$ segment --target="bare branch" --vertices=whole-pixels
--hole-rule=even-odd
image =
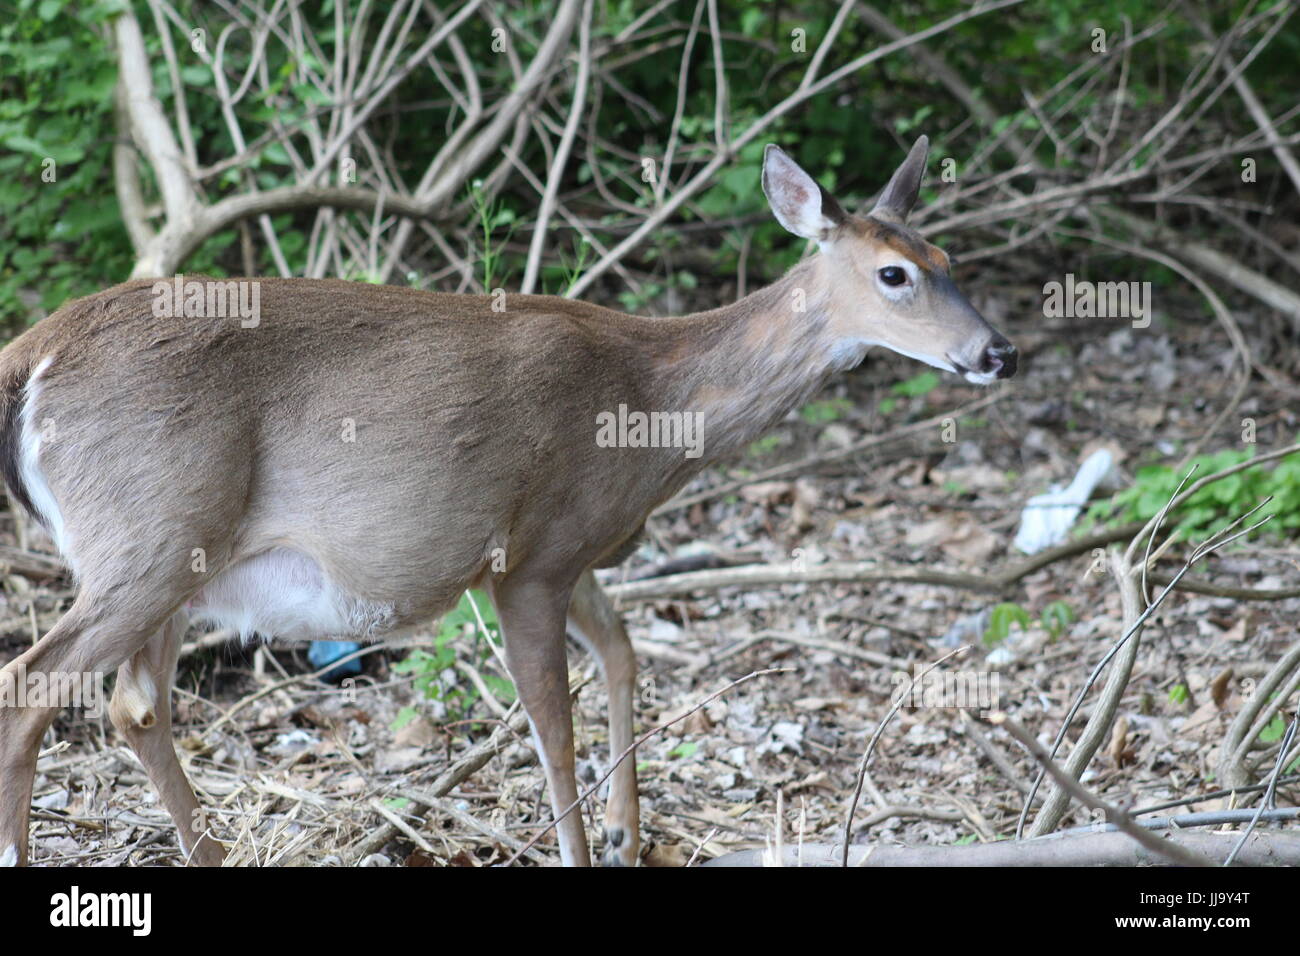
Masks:
[[[188,222],[195,217],[200,204],[190,179],[190,172],[170,126],[154,93],[151,79],[152,75],[139,25],[133,14],[127,9],[114,20],[114,32],[118,49],[119,75],[123,90],[123,104],[129,123],[131,136],[154,170],[169,221]]]
[[[590,43],[592,0],[584,0],[579,32],[578,74],[575,81],[572,102],[561,139],[550,167],[545,191],[542,196],[522,283],[520,289],[522,294],[530,294],[536,285],[547,235],[547,226],[556,202],[556,198],[586,100],[587,87],[590,74]]]

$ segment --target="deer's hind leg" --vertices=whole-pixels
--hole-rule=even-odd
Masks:
[[[179,626],[169,622],[210,576],[209,569],[229,563],[249,505],[252,469],[247,418],[237,404],[226,414],[209,399],[197,400],[189,380],[163,375],[151,383],[144,401],[132,379],[105,365],[99,378],[67,373],[58,356],[46,356],[31,374],[20,414],[21,428],[5,473],[20,473],[44,524],[79,579],[77,598],[56,625],[36,644],[2,669],[6,683],[63,674],[100,680],[105,673],[124,668],[110,712],[159,786],[185,837],[191,834],[193,795],[183,780],[164,727],[170,727],[170,692]],[[31,792],[41,738],[65,702],[49,698],[17,707],[0,706],[0,861],[26,862]],[[31,422],[58,422],[57,432],[37,433]],[[111,429],[97,410],[103,406],[114,410]],[[211,847],[198,858],[213,860]]]
[[[224,850],[208,831],[205,817],[177,757],[172,736],[171,696],[178,653],[187,622],[184,614],[176,614],[119,668],[109,711],[111,722],[125,738],[140,761],[177,827],[179,841],[190,862],[205,866],[220,866],[224,858]]]
[[[26,864],[31,797],[41,739],[58,713],[68,703],[51,689],[91,684],[98,693],[105,674],[128,661],[161,629],[183,598],[163,604],[167,596],[155,589],[134,607],[124,606],[107,591],[84,584],[79,594],[67,612],[43,638],[0,671],[0,700],[5,702],[0,708],[0,862],[19,865]]]

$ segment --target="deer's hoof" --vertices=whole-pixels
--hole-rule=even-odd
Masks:
[[[625,828],[618,826],[605,828],[604,833],[605,846],[601,858],[601,865],[609,867],[637,866],[637,841],[628,839],[628,834]]]

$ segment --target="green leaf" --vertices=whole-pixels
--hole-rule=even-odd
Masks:
[[[908,397],[919,397],[927,394],[938,386],[940,380],[938,374],[932,371],[925,371],[907,380],[895,384],[891,389],[892,394]]]
[[[1020,605],[1016,603],[1002,603],[995,606],[990,615],[990,622],[983,639],[986,646],[993,646],[1008,638],[1012,624],[1019,624],[1022,630],[1030,627],[1030,617],[1027,611]]]
[[[803,420],[813,425],[824,424],[838,420],[843,412],[851,410],[852,406],[848,399],[837,398],[828,400],[816,400],[807,404],[799,411]]]
[[[400,709],[391,724],[391,729],[395,731],[400,729],[409,723],[417,717],[419,712],[413,707],[407,706]]]
[[[212,76],[208,66],[200,63],[183,66],[180,71],[181,78],[186,85],[206,88],[212,85]]]
[[[1281,714],[1279,713],[1274,715],[1271,721],[1261,731],[1258,737],[1258,741],[1263,744],[1270,744],[1281,740],[1285,733],[1286,729],[1286,724]]]
[[[1053,638],[1058,638],[1073,621],[1074,617],[1071,608],[1064,601],[1056,600],[1045,606],[1040,616],[1043,625]]]

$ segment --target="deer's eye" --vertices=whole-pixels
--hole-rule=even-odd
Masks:
[[[878,271],[878,275],[881,281],[886,285],[895,287],[904,285],[907,281],[908,277],[904,269],[897,266],[888,266],[882,268]]]

